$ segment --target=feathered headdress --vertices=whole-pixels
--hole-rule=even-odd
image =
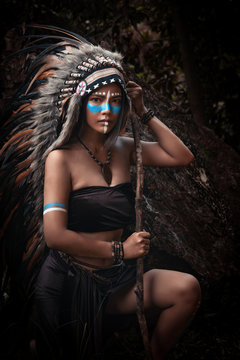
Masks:
[[[5,291],[9,278],[18,281],[18,276],[22,284],[23,278],[28,291],[36,273],[35,268],[43,258],[44,244],[41,218],[42,214],[44,168],[45,160],[50,151],[67,143],[78,123],[83,101],[92,91],[103,85],[116,82],[121,86],[122,92],[126,95],[124,76],[122,65],[122,56],[118,53],[106,50],[99,46],[95,46],[77,34],[58,28],[50,26],[40,26],[36,25],[35,28],[56,31],[59,35],[40,35],[36,37],[30,46],[20,51],[20,53],[38,52],[28,71],[25,81],[17,93],[12,103],[11,116],[2,125],[2,141],[3,145],[0,151],[0,177],[1,223],[0,242],[2,259],[1,264],[2,291]],[[121,117],[122,122],[118,125],[120,130],[124,125],[127,116],[126,111]],[[46,40],[51,40],[51,44],[45,44]]]

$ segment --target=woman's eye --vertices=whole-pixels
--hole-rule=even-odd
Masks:
[[[91,98],[90,101],[95,102],[100,102],[100,99],[98,98]]]
[[[121,99],[114,99],[113,102],[115,105],[121,105]]]

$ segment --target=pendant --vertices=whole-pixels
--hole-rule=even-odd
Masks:
[[[103,164],[102,169],[102,174],[104,178],[108,185],[110,185],[112,181],[112,173],[110,168],[108,164]]]

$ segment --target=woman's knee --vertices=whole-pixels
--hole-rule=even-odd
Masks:
[[[191,306],[196,309],[199,307],[201,299],[201,290],[200,285],[198,281],[193,275],[186,273],[176,271],[156,269],[153,269],[145,274],[145,306],[148,307],[155,306],[165,308],[180,303],[184,303]]]
[[[199,282],[195,277],[190,274],[183,274],[179,280],[178,285],[176,291],[176,302],[183,301],[190,304],[199,306],[200,305],[201,297],[201,290]]]

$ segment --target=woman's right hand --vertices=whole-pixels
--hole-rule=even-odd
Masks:
[[[150,242],[149,237],[150,239],[150,233],[143,231],[139,232],[135,232],[130,236],[123,242],[124,254],[124,259],[128,259],[139,258],[144,256],[148,254],[150,246]]]

